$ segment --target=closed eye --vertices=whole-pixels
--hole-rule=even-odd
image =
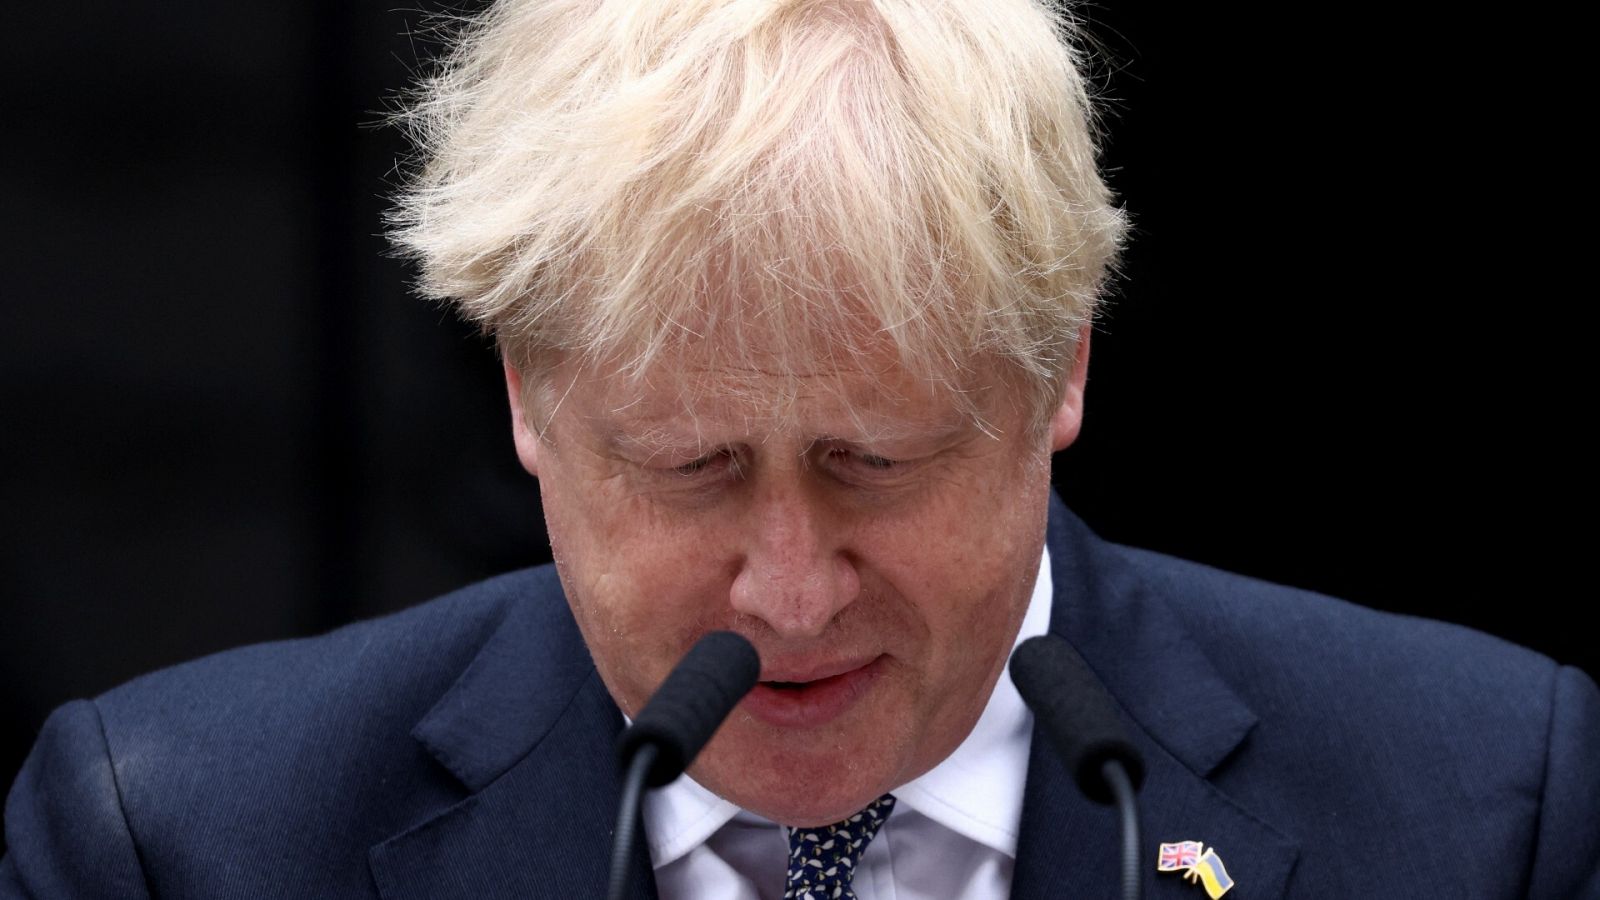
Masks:
[[[897,465],[897,461],[883,457],[869,454],[855,454],[857,461],[861,464],[874,469],[889,469]]]
[[[836,448],[829,451],[828,455],[830,460],[844,464],[855,465],[874,470],[889,470],[900,464],[899,461],[882,456],[841,448]]]
[[[673,468],[673,472],[682,476],[691,476],[726,465],[737,466],[737,460],[734,454],[727,450],[719,450]]]

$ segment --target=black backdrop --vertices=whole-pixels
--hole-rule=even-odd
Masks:
[[[430,49],[414,35],[425,13],[364,0],[132,4],[87,1],[19,6],[0,69],[4,103],[0,372],[0,784],[8,783],[50,708],[159,666],[245,643],[306,634],[403,607],[483,576],[545,559],[536,485],[515,466],[495,359],[482,339],[406,291],[407,274],[377,232],[402,142],[375,122]],[[1600,655],[1568,614],[1584,580],[1588,500],[1580,413],[1593,408],[1569,283],[1576,269],[1552,221],[1570,201],[1560,85],[1536,43],[1507,15],[1453,21],[1266,5],[1104,3],[1085,10],[1106,102],[1110,177],[1136,223],[1123,279],[1096,334],[1085,436],[1057,461],[1056,480],[1069,502],[1105,536],[1385,608],[1467,623],[1600,672]]]

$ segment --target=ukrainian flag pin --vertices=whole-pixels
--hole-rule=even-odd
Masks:
[[[1211,900],[1219,900],[1234,884],[1222,861],[1213,848],[1206,848],[1199,841],[1184,841],[1173,843],[1161,843],[1159,851],[1157,869],[1163,872],[1182,871],[1186,879],[1193,883],[1203,884]]]

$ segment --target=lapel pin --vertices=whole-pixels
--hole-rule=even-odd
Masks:
[[[1186,879],[1193,883],[1203,884],[1211,900],[1219,900],[1234,884],[1214,848],[1206,848],[1199,841],[1183,841],[1174,843],[1162,843],[1159,849],[1157,870],[1163,872],[1183,871]]]

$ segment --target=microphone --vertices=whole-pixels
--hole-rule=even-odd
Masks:
[[[740,700],[757,684],[761,662],[753,646],[743,637],[727,630],[705,634],[673,669],[630,726],[618,737],[618,761],[625,774],[611,861],[609,899],[620,900],[624,895],[643,786],[660,787],[676,779],[693,761]]]
[[[710,632],[698,641],[671,672],[634,721],[618,740],[619,761],[625,766],[646,745],[654,746],[657,752],[646,779],[648,787],[660,787],[676,779],[687,768],[739,701],[754,687],[759,676],[760,660],[752,645],[744,637],[729,631]]]
[[[1059,635],[1048,635],[1026,639],[1012,655],[1009,666],[1012,680],[1036,719],[1040,729],[1060,755],[1082,792],[1096,803],[1119,806],[1123,833],[1123,897],[1139,897],[1138,837],[1139,827],[1134,795],[1142,783],[1144,774],[1141,756],[1127,736],[1108,694],[1071,644]]]
[[[1025,640],[1012,655],[1009,668],[1013,682],[1036,717],[1041,729],[1057,750],[1082,791],[1090,799],[1105,806],[1115,803],[1114,792],[1101,773],[1104,763],[1114,760],[1124,765],[1135,788],[1142,784],[1143,770],[1141,755],[1128,739],[1108,695],[1072,645],[1059,635],[1046,635]]]

